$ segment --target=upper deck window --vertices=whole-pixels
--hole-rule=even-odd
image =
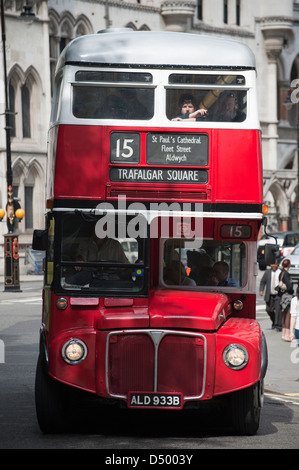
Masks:
[[[196,74],[171,74],[169,78],[169,86],[166,92],[166,107],[168,119],[179,121],[203,121],[226,122],[241,122],[246,119],[247,107],[247,92],[244,88],[245,82],[245,77],[241,75],[218,75]]]
[[[75,86],[73,92],[73,113],[75,117],[89,119],[104,119],[145,120],[152,119],[154,112],[154,89],[150,88],[116,87],[109,86],[105,87],[95,86]]]
[[[242,75],[232,75],[198,74],[171,74],[169,77],[169,84],[187,84],[210,85],[236,85],[238,86],[245,85],[245,77]]]
[[[78,71],[75,76],[76,81],[104,82],[109,82],[113,83],[117,82],[128,83],[152,83],[153,79],[152,74],[148,73],[138,72],[126,72],[104,71]]]
[[[75,117],[89,119],[113,119],[136,120],[147,120],[152,118],[154,113],[154,87],[145,87],[141,85],[147,84],[151,85],[153,79],[150,73],[103,71],[78,71],[76,74],[76,82],[73,87],[73,113]]]

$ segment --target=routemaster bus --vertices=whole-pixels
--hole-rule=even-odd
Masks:
[[[68,395],[75,389],[86,391],[107,407],[111,404],[134,410],[172,410],[199,409],[216,401],[223,403],[235,432],[253,435],[258,429],[263,397],[263,382],[267,367],[267,349],[265,340],[256,316],[256,243],[262,219],[262,163],[257,103],[255,59],[250,49],[242,43],[213,37],[179,33],[112,29],[75,39],[64,49],[57,63],[49,137],[46,229],[34,231],[33,247],[46,250],[40,346],[36,375],[36,407],[39,424],[42,432],[57,432],[68,423]]]

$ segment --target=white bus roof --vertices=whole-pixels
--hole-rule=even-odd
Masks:
[[[67,64],[84,65],[88,66],[105,65],[144,67],[163,67],[211,69],[255,69],[255,56],[249,47],[239,42],[226,39],[195,34],[155,31],[134,31],[129,29],[115,30],[111,29],[95,34],[78,37],[68,44],[62,53],[57,64],[57,71]]]

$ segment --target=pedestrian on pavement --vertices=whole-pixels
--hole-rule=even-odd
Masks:
[[[286,341],[290,341],[290,305],[294,292],[292,283],[290,275],[288,271],[291,265],[290,259],[284,259],[282,262],[282,271],[279,277],[279,281],[282,281],[286,287],[286,291],[282,294],[280,299],[281,313],[282,336],[282,340]]]
[[[279,326],[278,324],[280,317],[280,298],[278,294],[277,290],[275,290],[279,282],[279,276],[281,271],[278,267],[278,261],[275,259],[275,263],[270,265],[270,269],[266,270],[260,282],[259,292],[260,296],[264,295],[264,299],[266,304],[266,310],[271,320],[272,324],[272,329],[281,327],[281,323]]]
[[[291,320],[290,323],[290,341],[291,341],[295,338],[297,341],[298,347],[299,345],[299,286],[297,286],[296,293],[296,294],[292,299],[290,309]]]

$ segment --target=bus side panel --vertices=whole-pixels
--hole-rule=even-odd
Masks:
[[[242,299],[243,305],[243,307],[241,311],[234,311],[233,309],[231,316],[240,318],[255,319],[256,319],[256,294],[254,293],[246,293],[246,296]],[[240,293],[238,292],[236,293],[231,293],[229,294],[229,298],[232,304],[235,300],[240,300]]]
[[[216,355],[217,359],[216,363],[214,395],[219,395],[246,388],[254,384],[260,379],[261,373],[262,345],[262,334],[260,326],[258,322],[254,320],[236,318],[232,318],[227,321],[223,327],[218,330],[216,337]],[[226,365],[223,359],[223,353],[226,347],[231,344],[239,344],[244,346],[248,352],[248,364],[241,370],[232,370]]]
[[[96,331],[91,329],[76,329],[71,333],[70,331],[64,332],[54,337],[49,343],[49,374],[54,378],[64,383],[87,391],[93,393],[96,391],[95,362],[96,340]],[[66,364],[62,356],[62,351],[64,344],[72,338],[79,339],[84,342],[87,347],[87,355],[85,359],[82,363],[74,365]]]
[[[95,199],[104,199],[107,176],[107,155],[109,154],[108,145],[109,141],[105,140],[105,128],[97,126],[74,126],[60,125],[58,135],[55,175],[54,197],[84,199],[88,198]]]
[[[209,135],[210,160],[209,167],[210,176],[207,184],[193,185],[180,183],[180,189],[184,188],[192,190],[197,189],[211,188],[212,202],[221,203],[250,203],[261,204],[263,199],[262,194],[262,172],[259,130],[199,129],[195,130],[200,133],[205,132]],[[89,199],[105,200],[106,195],[106,186],[109,181],[109,129],[103,126],[86,126],[60,125],[59,127],[56,156],[54,198]],[[118,182],[117,189],[126,188],[128,185],[144,189],[149,188],[149,182]],[[164,183],[155,183],[155,189],[170,188]],[[142,160],[146,160],[143,153],[146,150],[142,147]],[[173,129],[163,129],[164,132],[173,132]],[[173,184],[172,189],[177,191],[177,185]]]
[[[262,175],[262,162],[259,131],[254,130],[250,131],[242,130],[226,130],[222,129],[217,131],[217,142],[214,143],[214,150],[216,153],[213,158],[214,164],[212,169],[213,173],[213,202],[250,203],[262,204],[263,198]]]

